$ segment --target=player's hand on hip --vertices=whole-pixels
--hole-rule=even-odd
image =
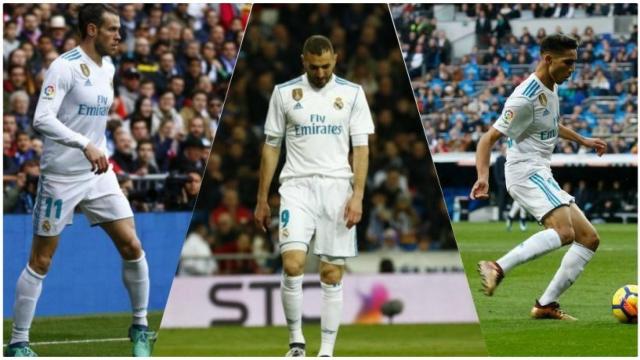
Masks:
[[[474,200],[485,200],[489,198],[489,192],[488,194],[489,188],[488,181],[480,179],[478,179],[473,186],[473,187],[470,194],[470,198]]]
[[[99,174],[105,173],[108,169],[109,165],[107,158],[103,151],[98,148],[94,145],[90,143],[84,148],[83,152],[85,156],[92,166],[91,171]]]
[[[598,156],[601,156],[606,152],[607,148],[607,144],[604,140],[596,138],[588,138],[584,140],[584,145],[595,150]]]
[[[362,215],[362,199],[352,196],[347,203],[345,208],[344,219],[346,223],[347,228],[350,228],[360,222]]]
[[[254,219],[256,226],[266,232],[269,225],[269,222],[271,217],[271,213],[270,208],[267,202],[258,202],[258,203],[254,212]]]

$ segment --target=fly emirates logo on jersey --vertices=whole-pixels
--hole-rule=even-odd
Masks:
[[[309,125],[295,125],[294,128],[296,136],[319,135],[338,135],[342,134],[343,129],[343,125],[336,125],[327,123],[325,115],[314,114],[310,114],[309,121]]]
[[[100,95],[98,94],[96,104],[88,105],[84,104],[80,104],[78,108],[78,115],[87,116],[107,116],[110,108],[109,101],[108,97]]]

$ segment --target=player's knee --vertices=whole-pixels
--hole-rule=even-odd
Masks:
[[[35,254],[30,257],[29,266],[32,270],[41,275],[47,275],[52,260],[52,256],[41,254]]]
[[[599,235],[595,229],[589,231],[584,233],[577,237],[577,241],[578,241],[584,246],[589,249],[593,251],[596,251],[598,247],[600,242]]]
[[[562,244],[565,245],[572,243],[575,239],[575,232],[572,226],[560,226],[555,228],[555,229],[559,236]]]
[[[123,259],[128,260],[134,260],[139,259],[142,255],[143,250],[140,241],[136,238],[131,240],[124,243],[119,246],[119,251]]]
[[[283,269],[287,276],[298,276],[303,274],[304,267],[303,264],[295,261],[285,261],[283,264]]]
[[[337,268],[325,268],[320,271],[320,274],[321,282],[330,285],[334,285],[340,283],[341,279],[341,271]]]

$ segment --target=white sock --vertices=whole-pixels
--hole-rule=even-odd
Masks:
[[[304,275],[294,276],[289,276],[283,273],[281,284],[281,295],[284,312],[289,332],[289,344],[294,343],[306,343],[302,332],[302,303],[303,299],[302,284]]]
[[[506,273],[514,267],[518,265],[526,262],[546,253],[561,247],[562,246],[560,238],[556,231],[553,229],[548,229],[539,232],[533,235],[523,242],[514,248],[501,258],[497,262],[505,273]]]
[[[333,351],[342,315],[343,299],[343,292],[342,283],[332,285],[321,283],[322,293],[321,322],[321,345],[319,353],[319,356],[325,355],[329,356],[333,356]]]
[[[526,210],[522,207],[520,207],[520,212],[519,210],[520,214],[519,213],[521,221],[526,219]]]
[[[569,288],[577,279],[584,269],[584,267],[591,259],[595,253],[582,245],[574,242],[565,255],[562,260],[559,268],[554,277],[539,300],[540,305],[547,305],[558,300],[561,294]]]
[[[42,287],[42,282],[45,276],[37,273],[27,265],[18,278],[15,295],[14,312],[14,318],[11,337],[10,344],[29,341],[29,330],[33,320],[38,299],[41,293]]]
[[[132,307],[133,317],[132,323],[136,325],[148,326],[147,315],[147,311],[149,296],[149,290],[150,286],[148,265],[146,259],[144,251],[142,255],[139,259],[133,260],[123,260],[123,280],[129,294]]]

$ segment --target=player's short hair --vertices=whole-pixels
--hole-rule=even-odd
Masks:
[[[322,35],[312,35],[304,41],[303,50],[303,54],[309,53],[315,55],[321,55],[325,52],[333,53],[334,51],[331,41],[326,37]]]
[[[579,44],[578,40],[571,36],[560,33],[557,33],[552,35],[547,36],[542,39],[540,47],[540,53],[555,52],[553,53],[561,52],[567,50],[574,50],[578,48]]]
[[[103,13],[108,12],[119,16],[118,10],[114,7],[106,4],[93,3],[91,4],[86,4],[81,7],[79,11],[78,18],[78,27],[81,39],[85,38],[87,34],[86,29],[89,24],[92,23],[99,27],[103,24]]]

